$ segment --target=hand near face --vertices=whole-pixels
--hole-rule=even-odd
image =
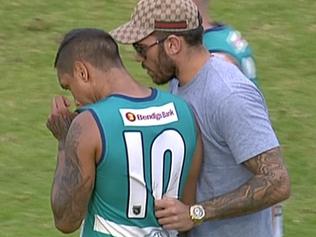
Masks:
[[[193,228],[194,224],[190,217],[189,210],[189,206],[188,206],[184,204],[180,201],[174,198],[172,198],[164,197],[163,199],[155,201],[155,206],[156,210],[155,214],[160,224],[162,225],[164,229],[182,231],[187,231]]]
[[[51,112],[46,123],[47,127],[58,141],[65,141],[68,131],[72,121],[75,117],[78,114],[74,112],[71,112],[69,108],[71,104],[69,100],[63,96],[57,96],[53,98],[51,108]]]

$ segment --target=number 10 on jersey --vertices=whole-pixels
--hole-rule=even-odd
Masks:
[[[154,138],[147,148],[150,149],[150,160],[144,160],[144,143],[142,133],[139,131],[133,131],[125,132],[124,135],[127,153],[129,178],[129,189],[128,210],[127,212],[128,218],[143,218],[146,216],[148,188],[145,188],[151,186],[153,195],[155,199],[160,199],[164,195],[178,198],[179,194],[179,190],[185,154],[185,143],[182,136],[175,130],[170,129],[164,131]],[[168,180],[164,180],[164,175],[166,171],[165,159],[166,152],[170,152],[171,156],[171,163],[170,168],[167,172],[170,174]],[[145,178],[146,172],[150,172],[151,180],[151,185]],[[144,162],[150,162],[151,164],[150,169],[145,170],[145,166]],[[167,188],[165,192],[163,190],[164,182],[167,182]]]

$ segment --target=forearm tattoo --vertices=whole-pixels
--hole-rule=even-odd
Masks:
[[[79,157],[78,156],[78,149],[79,139],[82,133],[82,129],[79,123],[74,122],[71,129],[70,128],[66,143],[64,149],[65,150],[59,150],[58,159],[53,185],[52,202],[53,210],[56,220],[62,220],[68,223],[72,221],[77,222],[82,219],[86,211],[87,194],[86,187],[86,182],[82,174]]]
[[[287,198],[289,194],[289,180],[287,170],[283,163],[280,150],[278,147],[269,151],[263,153],[245,162],[245,166],[255,175],[248,182],[231,192],[204,202],[203,205],[206,209],[207,213],[207,218],[212,219],[220,219],[228,217],[233,217],[248,214],[268,207]]]

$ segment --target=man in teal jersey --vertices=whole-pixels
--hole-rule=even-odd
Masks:
[[[164,196],[180,199],[189,204],[194,202],[195,185],[201,160],[201,145],[193,114],[188,105],[181,99],[168,93],[142,86],[130,76],[122,64],[117,45],[110,35],[98,29],[75,29],[66,34],[58,50],[55,61],[60,86],[71,92],[78,108],[76,113],[69,110],[70,103],[64,96],[58,96],[53,99],[50,115],[46,125],[58,141],[57,163],[51,195],[51,202],[56,228],[65,233],[71,233],[78,229],[84,220],[81,237],[125,237],[142,236],[146,237],[163,236],[176,236],[177,232],[164,230],[155,218],[154,201]]]
[[[231,26],[224,24],[219,23],[215,21],[209,16],[208,11],[208,5],[211,0],[193,0],[198,7],[202,17],[203,21],[203,26],[204,30],[203,41],[204,46],[214,55],[222,57],[226,60],[236,65],[243,72],[245,76],[258,85],[258,79],[257,79],[255,62],[252,50],[250,46],[246,40],[242,36],[240,32],[235,29]]]

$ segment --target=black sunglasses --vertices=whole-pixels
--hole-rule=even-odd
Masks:
[[[165,41],[168,38],[162,38],[164,39],[157,40],[153,43],[150,45],[138,44],[140,43],[134,43],[133,46],[138,55],[139,55],[143,58],[146,59],[147,51],[154,46],[159,44]]]

